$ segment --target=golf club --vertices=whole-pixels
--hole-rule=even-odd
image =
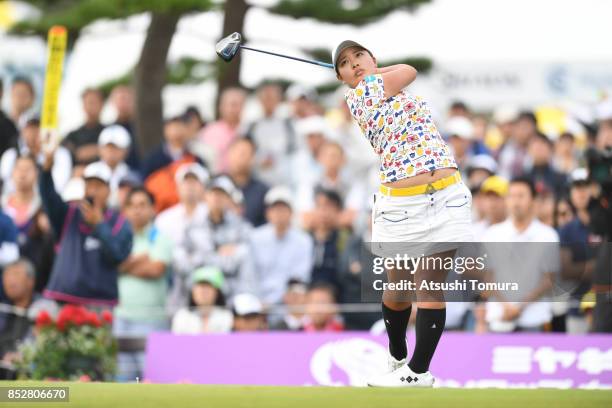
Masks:
[[[281,57],[329,68],[334,69],[333,64],[313,60],[309,60],[258,49],[247,47],[241,44],[242,38],[241,33],[236,32],[220,40],[216,45],[216,53],[224,60],[228,62],[232,60],[233,58],[241,48],[244,49]]]

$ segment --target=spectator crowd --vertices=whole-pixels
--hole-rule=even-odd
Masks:
[[[163,141],[150,152],[141,152],[134,131],[134,91],[127,85],[116,86],[108,96],[96,88],[81,93],[85,122],[65,136],[59,146],[51,151],[42,145],[33,85],[27,78],[15,78],[0,94],[10,97],[10,110],[0,113],[0,178],[2,182],[0,216],[0,301],[6,306],[28,311],[28,317],[43,307],[54,313],[59,305],[76,303],[95,308],[113,308],[113,332],[119,337],[144,337],[150,332],[164,330],[187,334],[256,330],[298,330],[309,331],[369,330],[379,319],[378,312],[351,312],[346,306],[362,302],[362,275],[370,273],[372,257],[366,249],[369,239],[372,196],[377,187],[377,160],[341,98],[325,110],[314,89],[295,84],[285,90],[274,82],[261,85],[254,94],[262,114],[256,121],[242,122],[248,93],[240,88],[225,89],[220,96],[217,120],[205,121],[195,106],[164,120]],[[509,303],[484,302],[477,293],[471,302],[448,303],[448,329],[476,331],[556,331],[577,333],[591,330],[589,295],[597,252],[590,247],[606,239],[592,231],[588,208],[599,187],[589,170],[588,152],[612,150],[612,109],[609,103],[600,105],[596,122],[584,124],[584,136],[573,133],[545,134],[534,112],[503,106],[488,112],[472,112],[465,103],[455,102],[437,125],[452,149],[465,183],[472,190],[474,230],[476,241],[550,242],[559,246],[558,261],[528,272],[537,286],[527,307]],[[8,358],[28,331],[5,308],[0,313],[0,357]],[[119,353],[120,378],[131,379],[142,365],[142,353]],[[545,303],[554,282],[574,282],[566,297]],[[108,102],[116,112],[115,123],[101,123],[101,111]]]

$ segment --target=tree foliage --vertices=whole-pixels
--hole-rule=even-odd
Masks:
[[[313,18],[319,21],[330,23],[358,25],[372,23],[384,17],[390,13],[398,10],[413,11],[420,5],[428,2],[431,0],[282,0],[276,5],[269,8],[269,11],[276,14],[290,16],[296,18]]]

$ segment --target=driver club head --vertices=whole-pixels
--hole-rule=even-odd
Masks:
[[[240,49],[242,38],[240,33],[234,31],[234,33],[222,39],[217,43],[215,48],[217,55],[225,61],[231,61]]]

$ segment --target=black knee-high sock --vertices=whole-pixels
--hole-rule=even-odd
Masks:
[[[389,341],[389,353],[397,360],[401,360],[407,357],[406,332],[411,312],[412,306],[409,306],[406,310],[397,311],[390,309],[383,302],[382,307],[383,316]]]
[[[414,373],[423,373],[429,370],[429,366],[436,349],[438,343],[444,329],[446,314],[446,309],[428,309],[418,308],[416,319],[416,340],[414,352],[408,365]]]

